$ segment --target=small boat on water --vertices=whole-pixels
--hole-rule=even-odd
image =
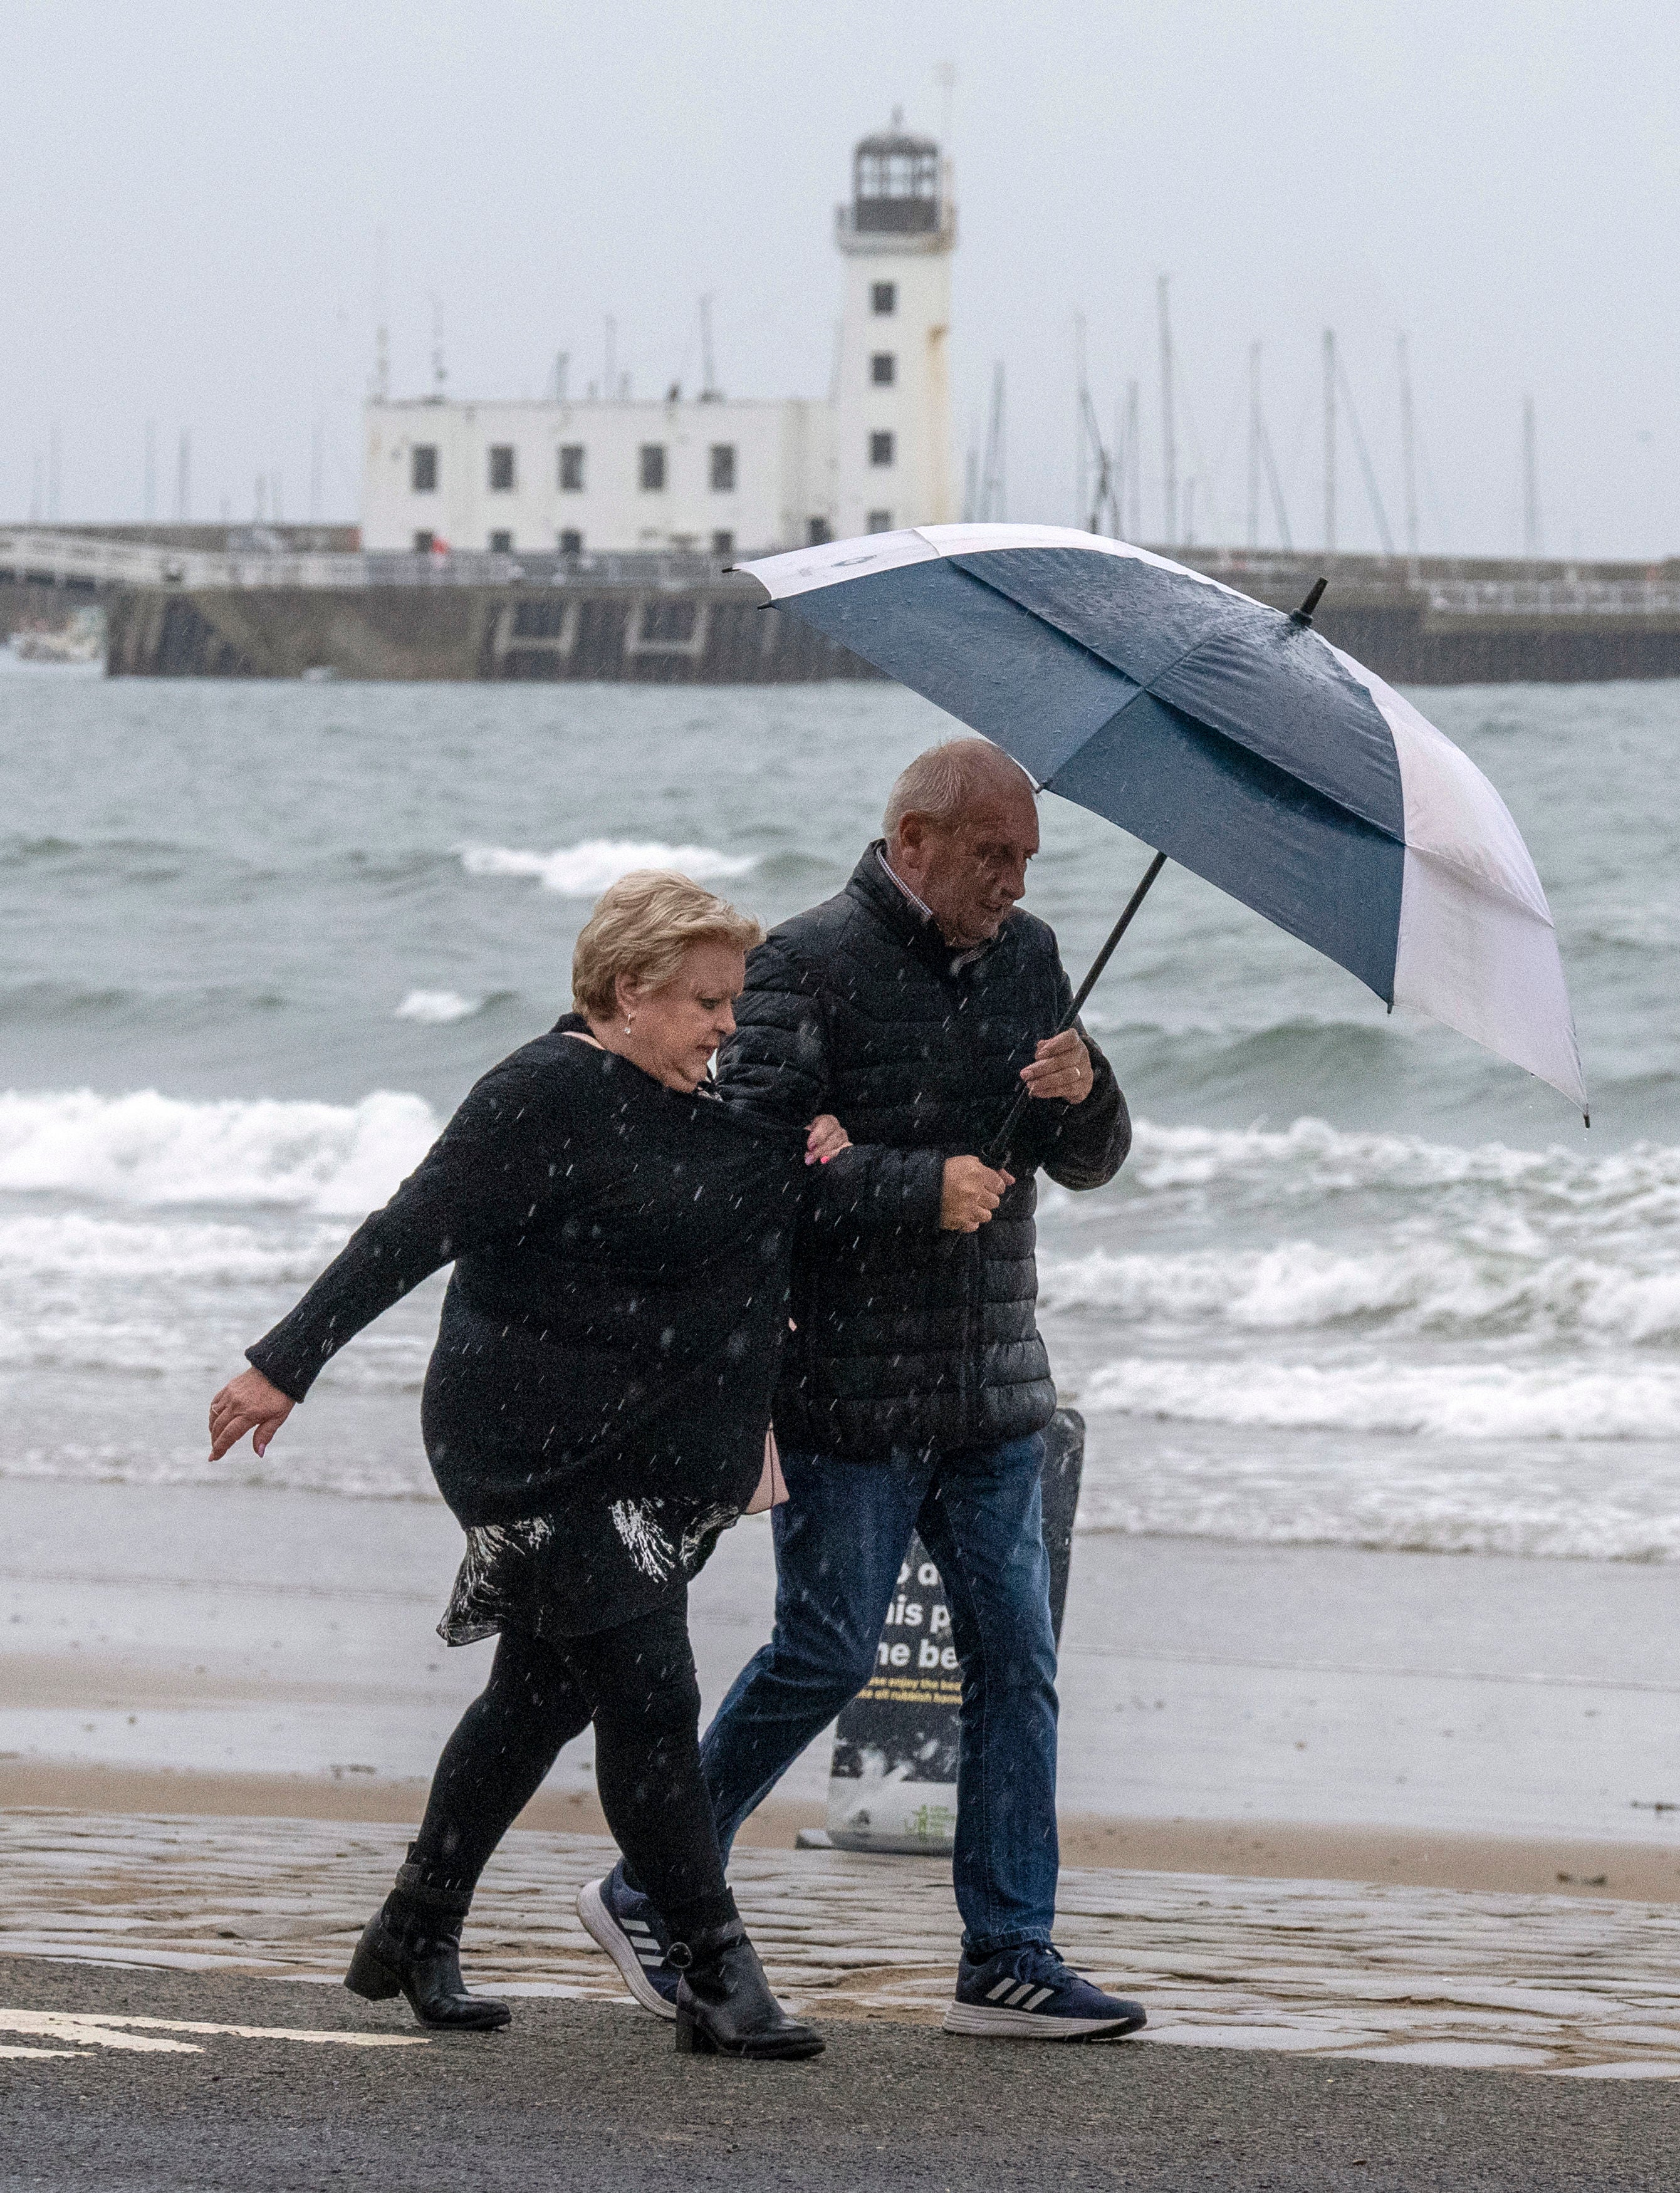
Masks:
[[[36,665],[88,666],[102,661],[106,642],[105,619],[100,610],[83,607],[77,610],[66,625],[54,627],[37,621],[15,631],[9,638],[12,653],[19,661]]]

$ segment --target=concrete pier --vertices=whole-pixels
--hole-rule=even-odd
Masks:
[[[847,650],[767,607],[757,583],[699,554],[370,553],[272,532],[170,541],[65,528],[0,529],[0,632],[9,603],[102,601],[107,611],[112,675],[735,684],[799,682],[876,675]],[[1178,547],[1163,552],[1243,593],[1284,610],[1295,608],[1320,575],[1330,583],[1314,623],[1325,637],[1397,684],[1578,681],[1680,678],[1680,559],[1654,565],[1376,557]]]
[[[714,574],[662,587],[632,580],[581,581],[540,589],[504,583],[430,587],[374,585],[356,591],[314,588],[124,590],[110,605],[108,667],[111,675],[287,678],[326,673],[351,679],[764,684],[876,676],[859,658],[797,621],[761,607],[755,583]]]

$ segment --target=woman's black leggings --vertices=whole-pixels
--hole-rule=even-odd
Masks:
[[[678,1938],[735,1917],[698,1754],[699,1690],[683,1604],[609,1630],[553,1642],[507,1629],[502,1632],[488,1686],[464,1715],[441,1755],[412,1859],[436,1885],[472,1888],[507,1829],[538,1789],[565,1744],[594,1722],[597,1786],[607,1822],[630,1867]]]

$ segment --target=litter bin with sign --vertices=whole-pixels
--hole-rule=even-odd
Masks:
[[[917,1537],[913,1538],[879,1641],[874,1674],[837,1721],[828,1796],[827,1836],[837,1848],[914,1854],[949,1850],[955,1831],[960,1673],[951,1639],[949,1612],[937,1566]],[[1052,1623],[1059,1642],[1083,1459],[1085,1425],[1077,1411],[1061,1409],[1046,1429],[1043,1487],[1044,1536],[1050,1562]]]

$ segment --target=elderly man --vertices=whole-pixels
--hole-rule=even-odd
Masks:
[[[775,1412],[789,1500],[773,1514],[778,1583],[774,1635],[738,1677],[705,1737],[702,1759],[723,1848],[795,1758],[866,1681],[913,1530],[939,1564],[963,1675],[954,1881],[966,1933],[948,2031],[1067,2040],[1128,2032],[1145,2022],[1139,2005],[1104,1995],[1064,1965],[1051,1940],[1057,1880],[1055,1654],[1040,1503],[1043,1436],[1056,1395],[1034,1314],[1035,1170],[1075,1190],[1112,1178],[1129,1149],[1129,1117],[1111,1068],[1082,1032],[1052,1035],[1072,995],[1051,929],[1017,908],[1040,838],[1033,787],[1016,764],[988,742],[970,737],[925,752],[892,787],[883,828],[840,896],[780,926],[753,956],[719,1074],[723,1096],[802,1124],[821,1110],[839,1114],[856,1147],[833,1161],[845,1188],[795,1253],[792,1332]],[[581,1915],[648,2008],[667,2011],[675,1990],[661,1916],[621,1867],[581,1897]],[[1002,1170],[980,1159],[1022,1081],[1032,1097]]]

